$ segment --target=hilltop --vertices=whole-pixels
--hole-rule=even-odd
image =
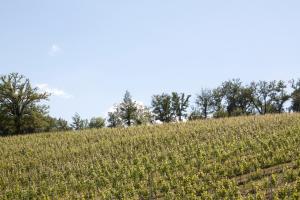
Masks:
[[[254,198],[267,199],[288,197],[296,199],[300,197],[300,114],[282,114],[261,116],[239,117],[194,121],[153,126],[141,126],[129,128],[116,128],[92,129],[84,131],[58,133],[48,133],[6,137],[0,138],[0,199],[34,199],[38,198],[71,199],[77,198],[96,199],[219,199],[239,199]]]

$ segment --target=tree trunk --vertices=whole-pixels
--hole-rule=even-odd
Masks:
[[[16,116],[15,120],[13,121],[15,121],[16,133],[17,134],[21,134],[21,117],[20,116]]]
[[[179,117],[179,121],[182,121],[182,117],[180,113]]]

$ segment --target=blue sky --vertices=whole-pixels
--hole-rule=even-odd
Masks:
[[[67,0],[8,0],[0,0],[0,75],[18,71],[31,79],[32,83],[54,93],[49,102],[51,115],[58,117],[63,117],[69,120],[76,111],[84,118],[95,116],[104,116],[113,104],[121,100],[125,90],[129,90],[136,100],[150,104],[151,96],[157,93],[175,91],[196,94],[204,87],[213,87],[230,78],[241,78],[245,83],[254,80],[290,79],[300,77],[300,1],[264,0],[244,1],[238,0],[234,1],[164,0],[133,1]]]

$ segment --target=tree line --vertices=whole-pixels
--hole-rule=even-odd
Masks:
[[[167,123],[190,120],[227,117],[246,115],[263,115],[271,113],[294,112],[300,112],[300,79],[286,82],[281,80],[277,81],[254,81],[249,84],[243,84],[240,79],[234,79],[223,82],[221,85],[213,89],[201,89],[201,93],[197,94],[192,102],[192,96],[188,94],[175,92],[152,95],[151,106],[146,106],[134,100],[127,90],[121,103],[115,105],[113,109],[108,114],[106,119],[99,117],[94,117],[90,120],[81,118],[77,113],[73,116],[71,125],[67,121],[61,118],[57,119],[49,115],[49,107],[41,102],[49,100],[50,93],[40,92],[37,87],[32,87],[30,80],[24,76],[17,73],[13,73],[0,76],[0,135],[24,134],[28,133],[58,131],[77,130],[81,130],[90,128],[117,127],[128,127],[146,124]]]

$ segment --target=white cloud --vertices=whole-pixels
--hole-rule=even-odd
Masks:
[[[36,87],[40,90],[44,92],[50,93],[53,96],[61,97],[67,99],[72,98],[73,96],[69,94],[62,90],[55,88],[48,87],[50,86],[47,84],[37,84]]]
[[[55,56],[60,54],[61,52],[62,54],[62,48],[57,44],[52,44],[49,50],[48,54],[51,56]]]
[[[112,106],[111,106],[106,113],[111,112],[115,112],[116,110],[116,108],[117,104],[116,104]]]

